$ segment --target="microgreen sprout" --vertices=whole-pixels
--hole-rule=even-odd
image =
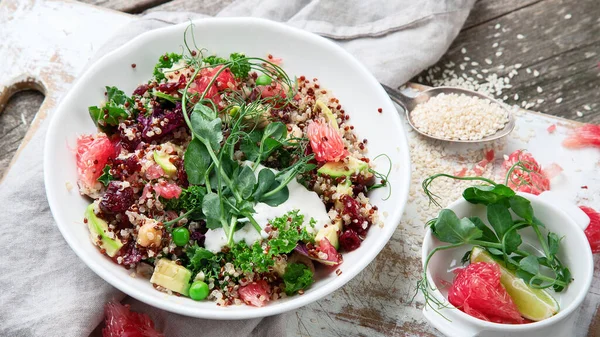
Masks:
[[[431,258],[436,252],[463,246],[479,246],[526,282],[531,288],[542,289],[552,288],[557,292],[563,291],[572,280],[569,269],[563,265],[557,255],[560,247],[560,238],[554,232],[548,232],[545,237],[542,231],[543,223],[535,217],[530,201],[516,194],[513,189],[483,177],[461,177],[445,174],[437,174],[425,179],[422,184],[424,192],[433,204],[439,206],[436,196],[430,189],[434,180],[443,177],[459,180],[480,181],[486,184],[469,187],[464,190],[462,196],[468,202],[485,206],[489,225],[478,217],[458,218],[454,212],[448,209],[441,210],[437,218],[429,220],[426,224],[431,230],[433,236],[448,245],[438,246],[430,252],[425,260],[422,278],[417,284],[417,290],[424,293],[426,304],[436,311],[447,305],[431,295],[430,291],[435,290],[428,280],[426,274],[427,267]],[[534,232],[542,251],[542,257],[521,249],[523,242],[519,231],[530,227]],[[507,182],[515,167],[530,171],[526,163],[516,162],[507,173]],[[513,218],[511,211],[518,217]]]

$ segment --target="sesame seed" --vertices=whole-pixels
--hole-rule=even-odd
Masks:
[[[498,29],[502,26],[499,24],[500,23],[496,24],[494,28],[497,29]]]
[[[537,90],[538,93],[542,93],[543,91],[543,89],[539,86],[538,85]]]
[[[474,66],[478,66],[479,64],[480,63],[473,61],[475,62],[471,62],[471,65]]]
[[[580,111],[576,111],[576,115],[579,117],[582,117],[583,115],[584,114]]]
[[[486,57],[485,62],[490,65],[492,64],[492,59],[491,61],[488,57],[487,59]]]
[[[492,46],[492,48],[497,48],[499,45],[496,41]]]
[[[569,12],[569,14],[566,14],[564,17],[564,19],[568,19],[567,20],[572,18],[572,16]]]
[[[563,98],[561,97],[559,98],[557,98],[555,102],[557,103],[557,104],[562,102],[563,100]]]
[[[503,52],[499,51],[495,53],[496,57],[499,57],[503,54],[501,53]]]
[[[522,66],[522,64],[520,63],[518,63],[513,66],[517,69],[520,69]]]
[[[523,39],[526,37],[524,35],[520,34],[518,34],[517,37],[517,39]]]
[[[466,48],[462,48],[461,51],[462,54],[466,54],[467,51]]]
[[[515,101],[519,100],[519,95],[517,94],[514,95],[514,99]]]
[[[590,105],[587,105],[587,104],[583,106],[584,109],[588,111],[592,110],[591,109]]]
[[[540,75],[539,71],[535,70],[534,69],[533,74],[536,78],[537,77]]]

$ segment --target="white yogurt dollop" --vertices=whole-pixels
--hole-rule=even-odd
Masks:
[[[256,212],[253,216],[262,229],[260,233],[249,223],[234,233],[234,242],[238,242],[245,241],[249,246],[260,239],[267,238],[268,234],[264,230],[269,221],[273,219],[281,216],[291,211],[298,210],[300,214],[304,215],[304,220],[303,225],[309,232],[316,233],[326,225],[330,220],[326,210],[325,206],[319,196],[315,192],[310,191],[293,179],[287,186],[289,190],[289,198],[283,203],[275,207],[262,203],[256,204],[254,208]],[[214,230],[207,230],[205,241],[205,248],[213,253],[220,252],[223,247],[227,245],[227,237],[222,227]],[[315,220],[314,229],[309,225],[311,217]],[[261,166],[256,172],[263,168]]]

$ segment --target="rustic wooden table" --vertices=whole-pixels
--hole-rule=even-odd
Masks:
[[[412,80],[429,85],[456,83],[472,86],[485,86],[485,82],[493,83],[496,89],[501,89],[502,93],[495,92],[497,97],[526,108],[583,122],[600,123],[600,3],[596,0],[479,0],[458,37],[441,61]],[[376,282],[363,289],[366,294],[355,294],[358,287],[345,287],[335,293],[335,301],[326,299],[311,306],[314,310],[314,314],[297,314],[298,325],[289,330],[301,335],[342,335],[435,336],[435,331],[420,320],[395,313],[399,304],[411,299],[412,293],[399,289],[378,288],[375,283],[396,284],[396,279],[414,275],[420,267],[420,259],[409,257],[399,258],[398,250],[409,250],[410,246],[400,239],[397,244],[385,248],[378,259],[369,266],[369,274],[378,275]],[[28,90],[14,94],[7,103],[0,100],[0,177],[6,169],[44,98],[40,91]],[[213,16],[233,0],[207,0],[203,1],[183,0],[82,0],[84,2],[132,14],[140,14],[161,10],[196,11]],[[588,337],[600,337],[600,308],[597,301],[591,310],[596,313],[589,328]],[[370,303],[360,304],[366,296]],[[365,277],[366,273],[361,273],[357,278]],[[389,283],[387,277],[396,277]]]

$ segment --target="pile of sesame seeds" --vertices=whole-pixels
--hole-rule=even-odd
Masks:
[[[453,94],[442,94],[430,98],[427,102],[417,105],[411,113],[411,119],[414,125],[421,131],[427,134],[440,138],[455,140],[479,140],[494,134],[499,130],[503,129],[506,124],[509,120],[507,111],[497,104],[485,99],[473,96]]]

